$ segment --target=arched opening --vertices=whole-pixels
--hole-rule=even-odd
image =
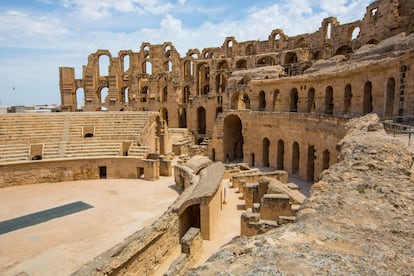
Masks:
[[[281,112],[280,111],[280,105],[281,107],[280,98],[280,92],[277,88],[273,93],[273,102],[272,100],[273,111]]]
[[[363,105],[363,113],[364,115],[372,112],[373,111],[372,94],[372,83],[369,81],[367,81],[364,86]]]
[[[255,53],[255,48],[253,44],[249,44],[246,48],[246,55],[254,55]]]
[[[299,148],[299,144],[296,142],[294,142],[292,146],[292,174],[298,174],[299,170],[299,159],[300,155]]]
[[[242,60],[238,60],[236,63],[236,68],[239,69],[246,69],[247,67],[247,61],[243,59]]]
[[[244,109],[250,109],[250,99],[247,93],[244,93],[243,96]]]
[[[216,79],[216,92],[219,93],[223,93],[225,91],[226,87],[226,79],[224,75],[224,74],[219,73],[221,74],[217,74]]]
[[[181,106],[178,110],[179,127],[180,128],[187,128],[187,121],[186,108],[182,107]]]
[[[199,228],[200,230],[200,204],[195,204],[188,207],[180,214],[179,218],[180,224],[179,222],[180,240],[191,227]]]
[[[167,108],[163,107],[165,108],[161,108],[159,112],[160,112],[161,117],[166,123],[168,126],[168,112]]]
[[[93,133],[87,132],[89,133],[85,133],[84,138],[92,138],[94,136]]]
[[[221,107],[217,107],[216,110],[216,114],[215,118],[218,119],[216,118],[220,115],[219,114],[223,112],[223,108],[220,106]]]
[[[106,99],[108,95],[108,91],[109,91],[108,87],[104,87],[99,90],[99,97],[100,103],[101,105],[105,104]]]
[[[189,60],[186,60],[184,63],[184,76],[186,80],[190,79],[193,75],[193,61]]]
[[[242,123],[239,117],[235,115],[228,115],[224,120],[223,130],[224,150],[224,160],[229,161],[240,159],[243,159],[243,146],[244,142],[242,132]]]
[[[390,78],[387,83],[386,95],[385,100],[385,118],[388,119],[392,119],[394,114],[394,108],[395,88],[395,80],[394,78]]]
[[[316,61],[322,59],[323,59],[323,52],[319,50],[320,51],[316,51],[312,56],[312,60]]]
[[[201,134],[206,134],[206,112],[204,107],[199,107],[197,110],[197,117],[198,133]]]
[[[129,102],[129,87],[125,87],[121,89],[120,101],[121,103],[128,104]]]
[[[329,85],[326,89],[325,96],[325,114],[329,115],[333,115],[334,102],[333,101],[333,88],[330,86]]]
[[[325,24],[325,39],[331,39],[332,23],[329,22]]]
[[[335,55],[345,55],[345,56],[352,53],[353,51],[351,47],[347,45],[344,45],[337,49],[337,52],[336,50]]]
[[[152,65],[150,61],[146,61],[145,64],[145,73],[149,75],[153,74],[152,73]]]
[[[105,55],[100,55],[98,59],[99,67],[99,76],[109,76],[109,72],[110,60],[109,56]]]
[[[259,100],[258,109],[262,111],[265,110],[266,106],[266,100],[265,93],[264,91],[260,91],[259,96]]]
[[[360,33],[360,27],[356,27],[352,29],[351,30],[350,35],[351,33],[350,40],[354,40],[357,39]]]
[[[122,68],[123,72],[125,72],[129,70],[130,66],[130,56],[128,55],[124,55],[122,61]]]
[[[283,64],[288,64],[297,63],[298,61],[297,54],[294,52],[288,52],[287,54],[286,52],[285,59],[285,63]]]
[[[262,142],[262,162],[264,167],[269,167],[269,152],[270,142],[268,138],[264,138]]]
[[[348,84],[345,86],[344,97],[344,109],[343,114],[347,114],[351,112],[352,108],[352,88],[350,84]]]
[[[78,88],[76,91],[76,109],[81,110],[82,110],[85,104],[85,96],[84,89],[82,88]]]
[[[227,43],[227,56],[231,56],[232,55],[233,45],[233,41],[229,40]]]
[[[275,65],[275,61],[272,57],[268,56],[264,57],[263,57],[259,59],[258,58],[257,65],[258,67],[263,66],[270,66]]]
[[[310,87],[308,91],[307,104],[307,113],[313,113],[315,110],[315,89],[312,87]]]
[[[277,166],[276,166],[278,170],[284,170],[284,141],[280,139],[279,141],[278,139],[277,152]]]
[[[314,166],[314,161],[316,157],[315,154],[316,150],[314,145],[310,145],[308,146],[308,150],[307,169],[307,180],[310,181],[314,181],[314,175],[315,171]]]
[[[168,58],[171,56],[171,47],[170,45],[166,45],[164,50],[165,54],[165,57]]]
[[[198,71],[198,85],[199,89],[198,94],[207,94],[209,93],[210,73],[210,67],[205,63],[204,63],[200,65]]]
[[[326,151],[323,151],[322,166],[322,170],[328,169],[329,168],[330,160],[330,154],[329,150],[324,150]]]
[[[291,92],[290,93],[290,112],[297,112],[298,110],[298,101],[299,97],[298,96],[298,92],[296,88],[292,88]]]

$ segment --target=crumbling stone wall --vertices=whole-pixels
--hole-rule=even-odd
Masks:
[[[386,39],[401,33],[410,34],[414,29],[414,15],[411,0],[380,0],[369,5],[363,18],[354,22],[342,24],[333,17],[323,18],[320,28],[313,33],[290,37],[278,28],[270,32],[268,40],[239,42],[233,37],[227,37],[222,45],[201,50],[189,49],[184,57],[180,56],[171,42],[154,45],[143,42],[139,52],[124,50],[113,56],[108,50],[99,50],[88,57],[88,63],[83,67],[82,79],[75,79],[74,68],[60,67],[60,80],[62,107],[64,111],[75,111],[77,104],[77,94],[84,92],[85,104],[84,110],[91,111],[104,109],[113,110],[147,110],[160,111],[170,127],[190,127],[198,138],[211,137],[216,117],[223,111],[229,109],[232,97],[245,91],[249,99],[254,100],[262,89],[260,84],[256,84],[254,89],[247,89],[249,80],[245,80],[232,87],[229,86],[229,80],[234,72],[242,69],[261,68],[277,65],[281,66],[284,78],[307,75],[305,71],[319,61],[326,60],[336,55],[349,56],[365,45],[374,45]],[[391,77],[397,82],[396,91],[400,77],[400,66],[409,66],[409,62],[404,61],[398,67],[381,61],[380,66],[371,66],[352,73],[352,69],[349,77],[342,75],[335,76],[336,81],[322,81],[323,77],[318,78],[312,77],[303,80],[293,86],[298,90],[299,98],[312,86],[315,90],[315,112],[325,111],[320,96],[328,85],[341,86],[341,91],[348,82],[355,88],[361,87],[360,82],[371,81],[374,91]],[[270,94],[279,89],[281,100],[288,103],[292,87],[286,87],[282,84],[266,92],[266,110],[279,111],[272,102],[278,97]],[[343,109],[335,109],[342,105],[341,94],[338,87],[334,87],[334,115],[343,114]],[[306,110],[304,100],[299,99],[298,113]],[[379,102],[374,107],[375,112],[383,114],[383,106]],[[109,68],[99,68],[103,58],[109,60]],[[411,114],[413,110],[405,109],[402,114]],[[352,111],[361,115],[360,107]],[[359,88],[353,90],[355,97],[359,92]],[[280,111],[287,111],[286,104]],[[103,89],[108,91],[103,97]],[[351,82],[358,75],[356,82]],[[258,106],[255,102],[251,108]],[[399,114],[395,109],[394,115]],[[367,71],[369,75],[363,75]]]

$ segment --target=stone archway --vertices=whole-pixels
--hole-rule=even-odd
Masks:
[[[200,228],[201,223],[200,222],[200,204],[194,204],[189,206],[180,214],[179,219],[180,224],[179,222],[180,240],[185,234],[191,227]]]
[[[262,164],[264,167],[268,167],[270,166],[269,161],[269,152],[270,142],[268,138],[264,138],[262,144]]]
[[[201,134],[206,134],[206,111],[204,107],[199,107],[197,110],[197,119],[198,133]]]
[[[390,78],[387,83],[386,95],[385,100],[385,118],[388,119],[392,119],[392,118],[394,115],[394,108],[395,88],[395,80],[394,78]]]
[[[315,154],[316,150],[314,145],[309,145],[308,147],[308,151],[307,168],[307,180],[310,181],[314,181],[315,167],[315,166],[314,162],[316,157]]]
[[[300,156],[299,151],[299,144],[296,142],[294,142],[292,146],[292,174],[298,174],[299,172],[299,160]]]
[[[187,128],[187,119],[186,108],[182,107],[181,106],[178,110],[179,126],[179,128]]]
[[[366,82],[364,86],[363,103],[363,115],[373,112],[372,86],[372,84],[369,80],[368,82]]]
[[[223,133],[224,131],[224,140],[223,138],[224,144],[224,161],[230,161],[238,159],[243,159],[243,146],[244,142],[242,132],[242,123],[240,119],[237,115],[228,115],[224,120]]]
[[[284,170],[284,141],[280,139],[279,141],[278,139],[277,152],[277,169],[280,170]]]

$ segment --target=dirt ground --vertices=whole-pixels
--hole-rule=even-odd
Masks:
[[[67,275],[75,271],[101,253],[107,250],[141,228],[149,225],[165,212],[168,207],[177,198],[178,194],[172,187],[174,183],[173,178],[161,177],[160,181],[155,182],[134,179],[110,180],[111,179],[39,184],[9,187],[0,189],[0,222],[77,201],[82,201],[93,206],[94,208],[51,220],[43,223],[0,235],[0,275],[15,275],[22,272],[32,275]]]

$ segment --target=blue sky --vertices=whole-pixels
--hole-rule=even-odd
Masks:
[[[82,66],[86,65],[88,55],[99,49],[108,49],[115,57],[120,50],[130,49],[138,53],[142,41],[160,45],[165,41],[171,41],[183,57],[189,48],[203,48],[221,46],[227,36],[234,36],[238,41],[255,40],[266,40],[273,29],[281,29],[289,36],[317,31],[324,17],[335,16],[342,24],[363,18],[366,6],[374,0],[258,0],[254,1],[240,0],[223,1],[219,0],[199,1],[195,0],[26,0],[15,0],[7,1],[1,0],[0,5],[0,105],[60,104],[58,67],[63,66],[75,68],[77,78],[81,78]]]

